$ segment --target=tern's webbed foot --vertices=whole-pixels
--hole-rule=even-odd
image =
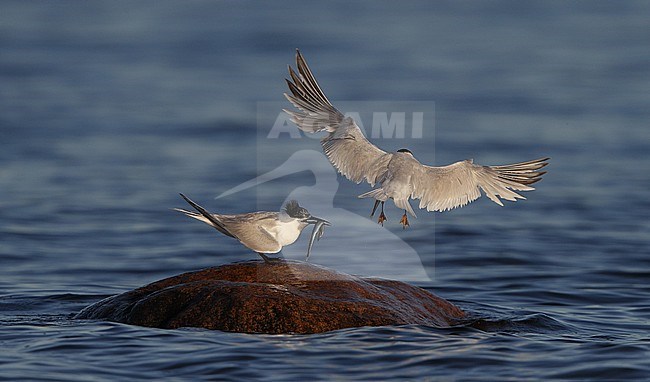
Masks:
[[[410,226],[406,213],[405,212],[400,221],[400,222],[403,226],[403,230],[404,229],[408,226]]]
[[[383,227],[383,223],[388,220],[387,219],[383,211],[382,211],[379,216],[378,220],[378,224],[381,224]]]

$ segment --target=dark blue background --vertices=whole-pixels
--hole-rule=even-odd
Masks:
[[[0,13],[0,330],[2,377],[12,379],[114,380],[163,378],[370,379],[443,377],[452,379],[647,378],[650,372],[648,357],[650,254],[650,174],[650,44],[648,38],[650,7],[646,2],[444,2],[426,3],[333,2],[305,5],[299,2],[176,2],[172,1],[50,2],[3,1]],[[419,284],[463,307],[482,321],[451,329],[414,327],[353,329],[313,336],[254,336],[192,329],[169,331],[69,319],[70,315],[98,299],[182,272],[254,257],[243,246],[169,210],[184,205],[176,193],[184,192],[214,211],[227,212],[274,209],[293,188],[314,185],[314,176],[304,172],[258,186],[256,190],[216,200],[212,197],[259,174],[261,163],[282,162],[289,144],[279,142],[276,158],[257,115],[258,102],[284,102],[286,65],[293,62],[295,48],[300,46],[331,100],[435,102],[435,140],[414,142],[424,162],[435,148],[436,165],[469,158],[485,164],[502,164],[551,155],[549,173],[527,200],[501,208],[485,199],[446,214],[421,213],[406,232],[396,224],[401,212],[390,206],[388,230],[416,250],[430,280]],[[315,248],[313,262],[325,264],[333,255],[327,246],[360,243],[367,249],[347,255],[371,266],[383,248],[364,235],[345,237],[333,227]],[[354,197],[369,188],[341,180],[333,206],[365,222],[371,205]],[[294,150],[319,148],[314,140],[301,139]],[[346,220],[336,215],[327,217],[345,227]]]

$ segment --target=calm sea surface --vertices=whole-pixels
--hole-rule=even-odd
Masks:
[[[0,380],[381,380],[650,379],[650,170],[650,5],[646,2],[450,2],[411,4],[365,2],[303,3],[130,1],[94,2],[3,1],[0,10]],[[196,329],[163,330],[70,318],[78,311],[99,299],[183,272],[256,257],[242,246],[169,209],[186,206],[177,194],[182,191],[211,210],[228,213],[277,208],[290,196],[333,223],[315,248],[310,261],[351,273],[408,280],[460,305],[473,317],[467,324],[448,329],[413,326],[350,329],[315,335],[248,335]],[[369,133],[377,117],[406,114],[404,138],[387,130],[374,141],[389,150],[408,147],[424,162],[442,165],[469,157],[482,164],[502,164],[550,156],[549,172],[527,200],[500,207],[483,198],[466,207],[443,214],[420,212],[405,232],[397,223],[401,212],[391,205],[385,209],[389,219],[384,229],[368,218],[372,202],[355,198],[370,188],[338,177],[320,154],[318,140],[283,133],[270,137],[272,127],[282,127],[286,65],[293,62],[296,46],[302,50],[331,100],[358,115]],[[290,259],[303,257],[307,240],[305,236],[283,254]],[[413,134],[412,112],[424,112],[423,137]],[[220,194],[271,170],[261,181],[216,200]]]

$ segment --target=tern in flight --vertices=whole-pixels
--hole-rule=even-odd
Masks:
[[[525,198],[514,191],[529,191],[534,189],[531,185],[540,180],[545,171],[538,171],[548,164],[548,158],[541,158],[525,162],[498,166],[484,166],[465,160],[439,167],[425,165],[419,162],[409,149],[401,149],[393,153],[386,152],[369,142],[359,127],[351,117],[346,117],[332,105],[318,84],[301,53],[297,49],[296,58],[297,72],[289,65],[290,80],[286,80],[291,94],[283,94],[298,110],[294,111],[284,110],[301,130],[307,133],[328,132],[321,142],[325,154],[333,166],[344,176],[357,184],[365,180],[373,187],[377,184],[376,188],[357,197],[362,198],[371,198],[375,200],[371,215],[372,217],[381,202],[381,211],[378,222],[382,224],[387,220],[383,210],[385,201],[392,199],[395,205],[405,211],[400,221],[405,229],[409,224],[407,213],[416,216],[408,200],[419,199],[419,208],[429,211],[444,211],[464,206],[480,197],[482,190],[491,201],[503,206],[501,199],[512,201]]]
[[[331,225],[328,221],[311,215],[306,209],[302,207],[294,200],[288,201],[281,212],[271,212],[263,211],[233,215],[212,214],[202,207],[181,193],[180,195],[198,212],[193,212],[178,208],[173,209],[188,216],[206,223],[225,235],[232,237],[238,240],[246,247],[256,252],[267,262],[271,260],[266,254],[278,253],[283,247],[294,243],[300,235],[303,229],[314,223],[314,229],[311,235],[306,260],[309,258],[314,241],[322,237],[325,225]]]

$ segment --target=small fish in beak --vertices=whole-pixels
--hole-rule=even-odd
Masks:
[[[323,236],[324,232],[324,228],[326,225],[328,226],[332,225],[326,220],[312,216],[311,216],[304,221],[310,224],[315,224],[311,234],[308,246],[307,255],[305,261],[309,259],[313,245],[315,240],[318,241]]]

